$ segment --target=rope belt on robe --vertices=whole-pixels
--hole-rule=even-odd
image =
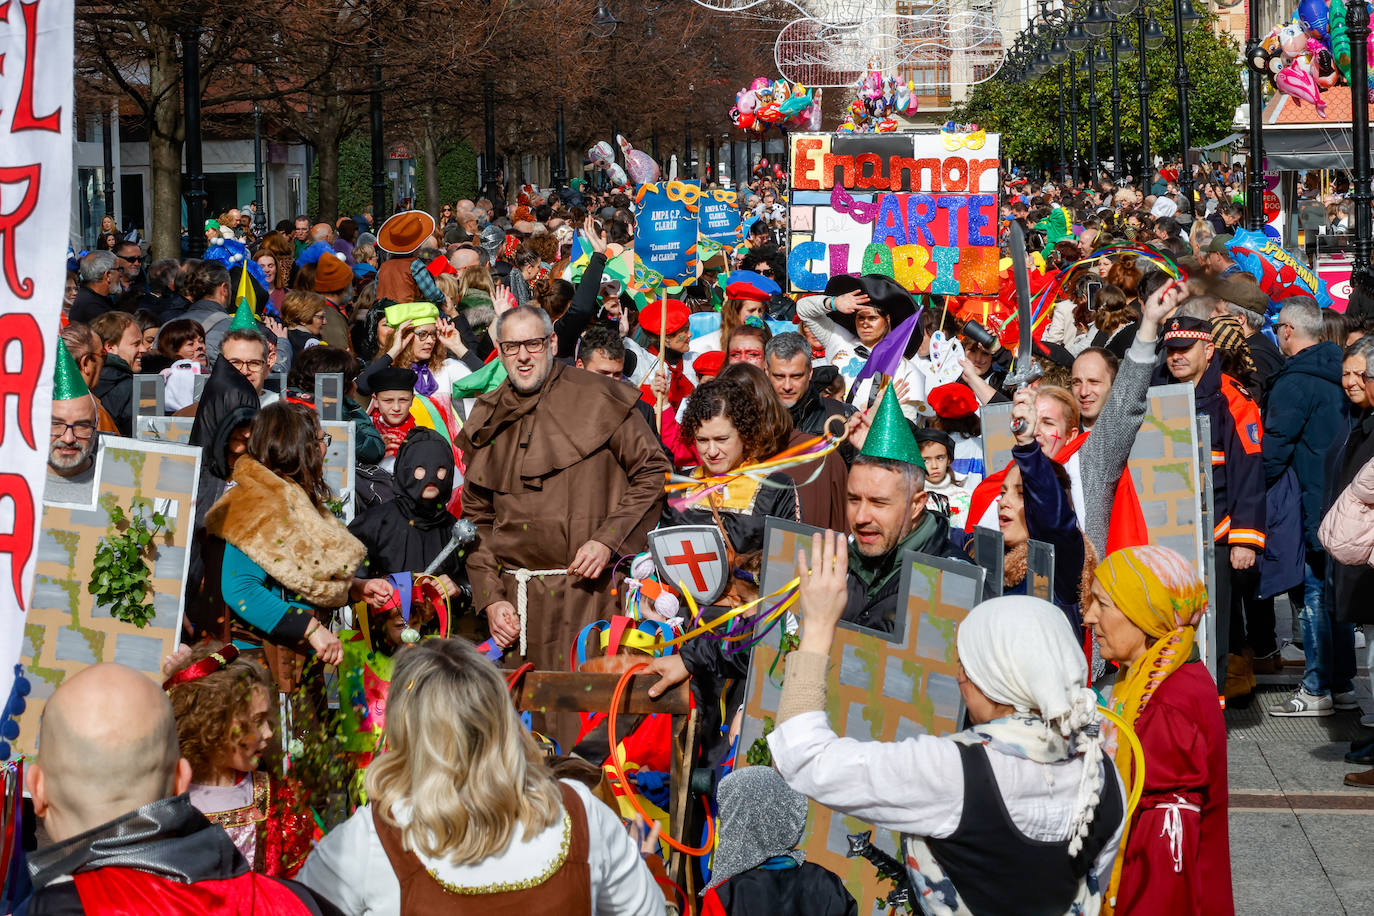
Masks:
[[[1189,803],[1182,797],[1176,794],[1175,801],[1158,804],[1154,807],[1165,811],[1163,824],[1160,836],[1168,839],[1175,873],[1181,873],[1183,869],[1183,850],[1184,842],[1181,812],[1185,810],[1201,814],[1201,808],[1197,805]]]
[[[565,575],[570,571],[566,568],[560,569],[531,570],[526,568],[506,569],[504,572],[515,576],[517,589],[516,598],[516,609],[520,624],[519,647],[519,655],[524,658],[527,654],[527,584],[533,578],[554,575]]]

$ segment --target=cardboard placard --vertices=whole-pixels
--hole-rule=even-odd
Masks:
[[[636,190],[634,201],[636,223],[635,254],[645,267],[662,275],[668,284],[674,285],[695,280],[697,275],[698,212],[702,191],[697,181],[664,181],[640,185]]]
[[[1055,550],[1052,544],[1030,538],[1027,542],[1027,594],[1054,603]]]
[[[738,207],[738,192],[733,190],[711,189],[703,192],[699,205],[699,231],[701,236],[712,240],[731,248],[740,244],[743,240],[741,214]]]
[[[775,518],[767,517],[765,527],[764,544],[761,562],[760,595],[772,594],[797,577],[796,554],[799,549],[809,552],[813,535],[826,529]]]
[[[981,567],[907,551],[902,558],[899,611],[894,633],[882,633],[841,622],[832,650],[827,689],[827,714],[837,734],[854,739],[893,742],[923,734],[944,735],[959,731],[965,713],[956,678],[955,633],[969,610],[981,600],[985,573]],[[864,913],[882,914],[872,901],[890,889],[867,860],[847,858],[848,835],[869,829],[869,825],[812,802],[803,843],[808,859],[840,876]],[[740,747],[742,755],[765,731],[764,719],[773,717],[780,697],[781,675],[769,676],[776,660],[778,673],[783,669],[776,642],[767,640],[755,646],[750,663]],[[873,844],[897,856],[899,834],[875,829]],[[790,534],[793,544],[800,532]]]
[[[793,292],[820,292],[831,276],[882,273],[912,292],[989,297],[998,293],[999,139],[998,134],[908,133],[788,134],[792,187],[788,276]]]
[[[321,420],[322,431],[332,437],[324,458],[324,479],[334,494],[342,501],[344,519],[346,523],[352,520],[354,513],[353,495],[356,484],[355,457],[356,428],[352,421],[335,421]],[[139,441],[186,445],[188,441],[195,417],[160,416],[136,414],[134,432]]]
[[[162,683],[161,662],[177,646],[182,620],[184,583],[187,575],[202,450],[179,445],[104,436],[99,442],[95,480],[90,500],[80,505],[44,501],[32,600],[24,626],[21,657],[33,688],[22,721],[17,749],[28,754],[35,750],[39,719],[46,701],[65,677],[96,663],[112,661],[131,667]],[[107,507],[111,501],[128,513],[134,500],[147,500],[172,521],[171,530],[156,537],[148,555],[151,571],[149,601],[156,611],[153,620],[143,629],[112,617],[106,608],[97,607],[87,586],[100,539],[113,532]]]

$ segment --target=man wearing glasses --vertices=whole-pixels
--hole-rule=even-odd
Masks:
[[[613,558],[644,550],[647,532],[659,520],[664,498],[664,475],[672,469],[654,433],[634,406],[640,393],[629,385],[555,361],[553,324],[545,311],[523,305],[504,312],[492,328],[508,381],[478,399],[455,444],[468,460],[462,500],[463,516],[476,524],[480,540],[466,561],[476,607],[484,611],[497,642],[541,670],[566,670],[575,638],[584,626],[617,612]],[[577,717],[550,717],[550,730],[564,746],[576,735]],[[560,571],[528,579],[529,570]],[[527,608],[523,622],[516,608]]]
[[[142,306],[142,300],[148,289],[143,269],[145,259],[140,245],[136,242],[126,240],[117,244],[114,249],[116,261],[124,291],[119,297],[115,308],[122,310],[132,312]]]
[[[294,221],[294,229],[291,237],[294,245],[295,256],[299,257],[303,250],[310,245],[310,219],[304,215],[298,215]]]
[[[267,342],[258,330],[240,328],[228,331],[221,344],[219,358],[228,362],[252,384],[264,407],[280,398],[277,393],[263,390],[269,367],[269,354]]]
[[[88,504],[92,502],[95,474],[97,411],[96,402],[65,345],[65,341],[59,340],[55,366],[47,479],[44,494],[44,502]]]

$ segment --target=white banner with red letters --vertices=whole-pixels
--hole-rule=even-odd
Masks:
[[[64,292],[68,231],[71,211],[74,37],[74,0],[0,0],[0,705],[9,694],[32,586],[48,450],[54,356]]]

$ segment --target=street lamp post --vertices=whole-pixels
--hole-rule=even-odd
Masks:
[[[1189,77],[1184,47],[1185,9],[1191,14],[1190,21],[1198,18],[1193,12],[1190,0],[1173,0],[1173,17],[1176,63],[1175,85],[1177,90],[1181,149],[1179,185],[1191,216],[1195,211],[1193,194],[1194,183],[1189,155],[1189,110],[1188,103]]]
[[[1060,178],[1061,182],[1066,181],[1068,176],[1068,165],[1063,127],[1065,116],[1064,91],[1064,68],[1062,64],[1058,69],[1059,95],[1058,99],[1060,128],[1058,132],[1059,144],[1059,158]]]
[[[372,198],[373,220],[372,227],[374,231],[386,217],[389,208],[388,201],[386,174],[386,159],[384,147],[383,122],[381,91],[382,72],[379,60],[374,57],[374,64],[372,68],[372,88],[369,94],[369,105],[371,146]]]
[[[108,110],[103,113],[102,124],[102,145],[104,182],[103,193],[105,214],[113,218],[115,213],[115,191],[113,157],[112,118],[111,114]]]
[[[1366,43],[1370,28],[1370,10],[1365,0],[1351,0],[1347,7],[1347,29],[1351,43],[1352,145],[1353,168],[1352,193],[1355,227],[1352,276],[1362,290],[1368,292],[1371,285],[1370,267],[1371,249],[1371,194],[1369,128],[1367,101],[1368,56]]]
[[[1263,96],[1261,72],[1253,65],[1260,50],[1259,24],[1260,18],[1258,2],[1249,2],[1248,7],[1248,37],[1246,47],[1248,70],[1247,88],[1249,119],[1249,155],[1247,163],[1247,191],[1246,196],[1248,229],[1260,231],[1265,223],[1263,208],[1264,183],[1262,166],[1263,148]]]
[[[567,179],[566,161],[567,161],[564,111],[563,104],[559,103],[556,107],[555,146],[555,160],[553,172],[551,178],[555,189],[562,189]]]
[[[497,198],[495,191],[499,179],[496,164],[494,110],[495,102],[495,87],[493,82],[487,81],[484,86],[483,94],[484,108],[484,131],[483,192],[494,205]]]
[[[716,140],[714,134],[708,134],[708,161],[705,169],[702,175],[703,182],[710,183],[714,176],[716,157]]]
[[[689,180],[694,177],[692,162],[692,148],[691,127],[690,120],[685,124],[684,133],[684,146],[685,152],[683,172],[683,180]]]
[[[200,25],[196,23],[189,26],[182,34],[183,84],[185,136],[185,152],[187,185],[184,195],[187,212],[188,236],[188,256],[198,258],[204,254],[207,242],[205,234],[206,202],[205,177],[203,167],[201,136],[199,55]]]
[[[1141,190],[1148,195],[1151,182],[1153,169],[1149,149],[1149,98],[1150,86],[1146,65],[1147,36],[1146,5],[1142,0],[1136,8],[1138,69],[1137,91],[1140,110],[1141,134],[1141,164],[1139,180]]]
[[[1112,81],[1111,94],[1113,142],[1113,179],[1118,186],[1123,183],[1125,174],[1122,159],[1120,119],[1120,108],[1121,96],[1118,70],[1119,54],[1124,36],[1120,31],[1115,19],[1111,28],[1111,73]],[[1125,48],[1129,51],[1129,42],[1125,41]]]
[[[1085,58],[1088,62],[1088,76],[1089,98],[1088,106],[1089,116],[1089,153],[1091,172],[1089,178],[1089,186],[1095,186],[1099,180],[1100,166],[1098,143],[1097,139],[1099,102],[1096,89],[1096,72],[1098,65],[1097,56],[1090,47]]]
[[[1079,130],[1078,116],[1079,112],[1076,75],[1076,61],[1074,52],[1070,52],[1068,56],[1068,74],[1069,78],[1068,91],[1070,117],[1072,170],[1073,181],[1077,182],[1080,177]]]
[[[264,192],[264,174],[261,127],[261,112],[258,103],[254,101],[253,108],[254,142],[254,177],[256,209],[252,219],[254,234],[261,238],[264,234],[267,222],[266,203]]]

